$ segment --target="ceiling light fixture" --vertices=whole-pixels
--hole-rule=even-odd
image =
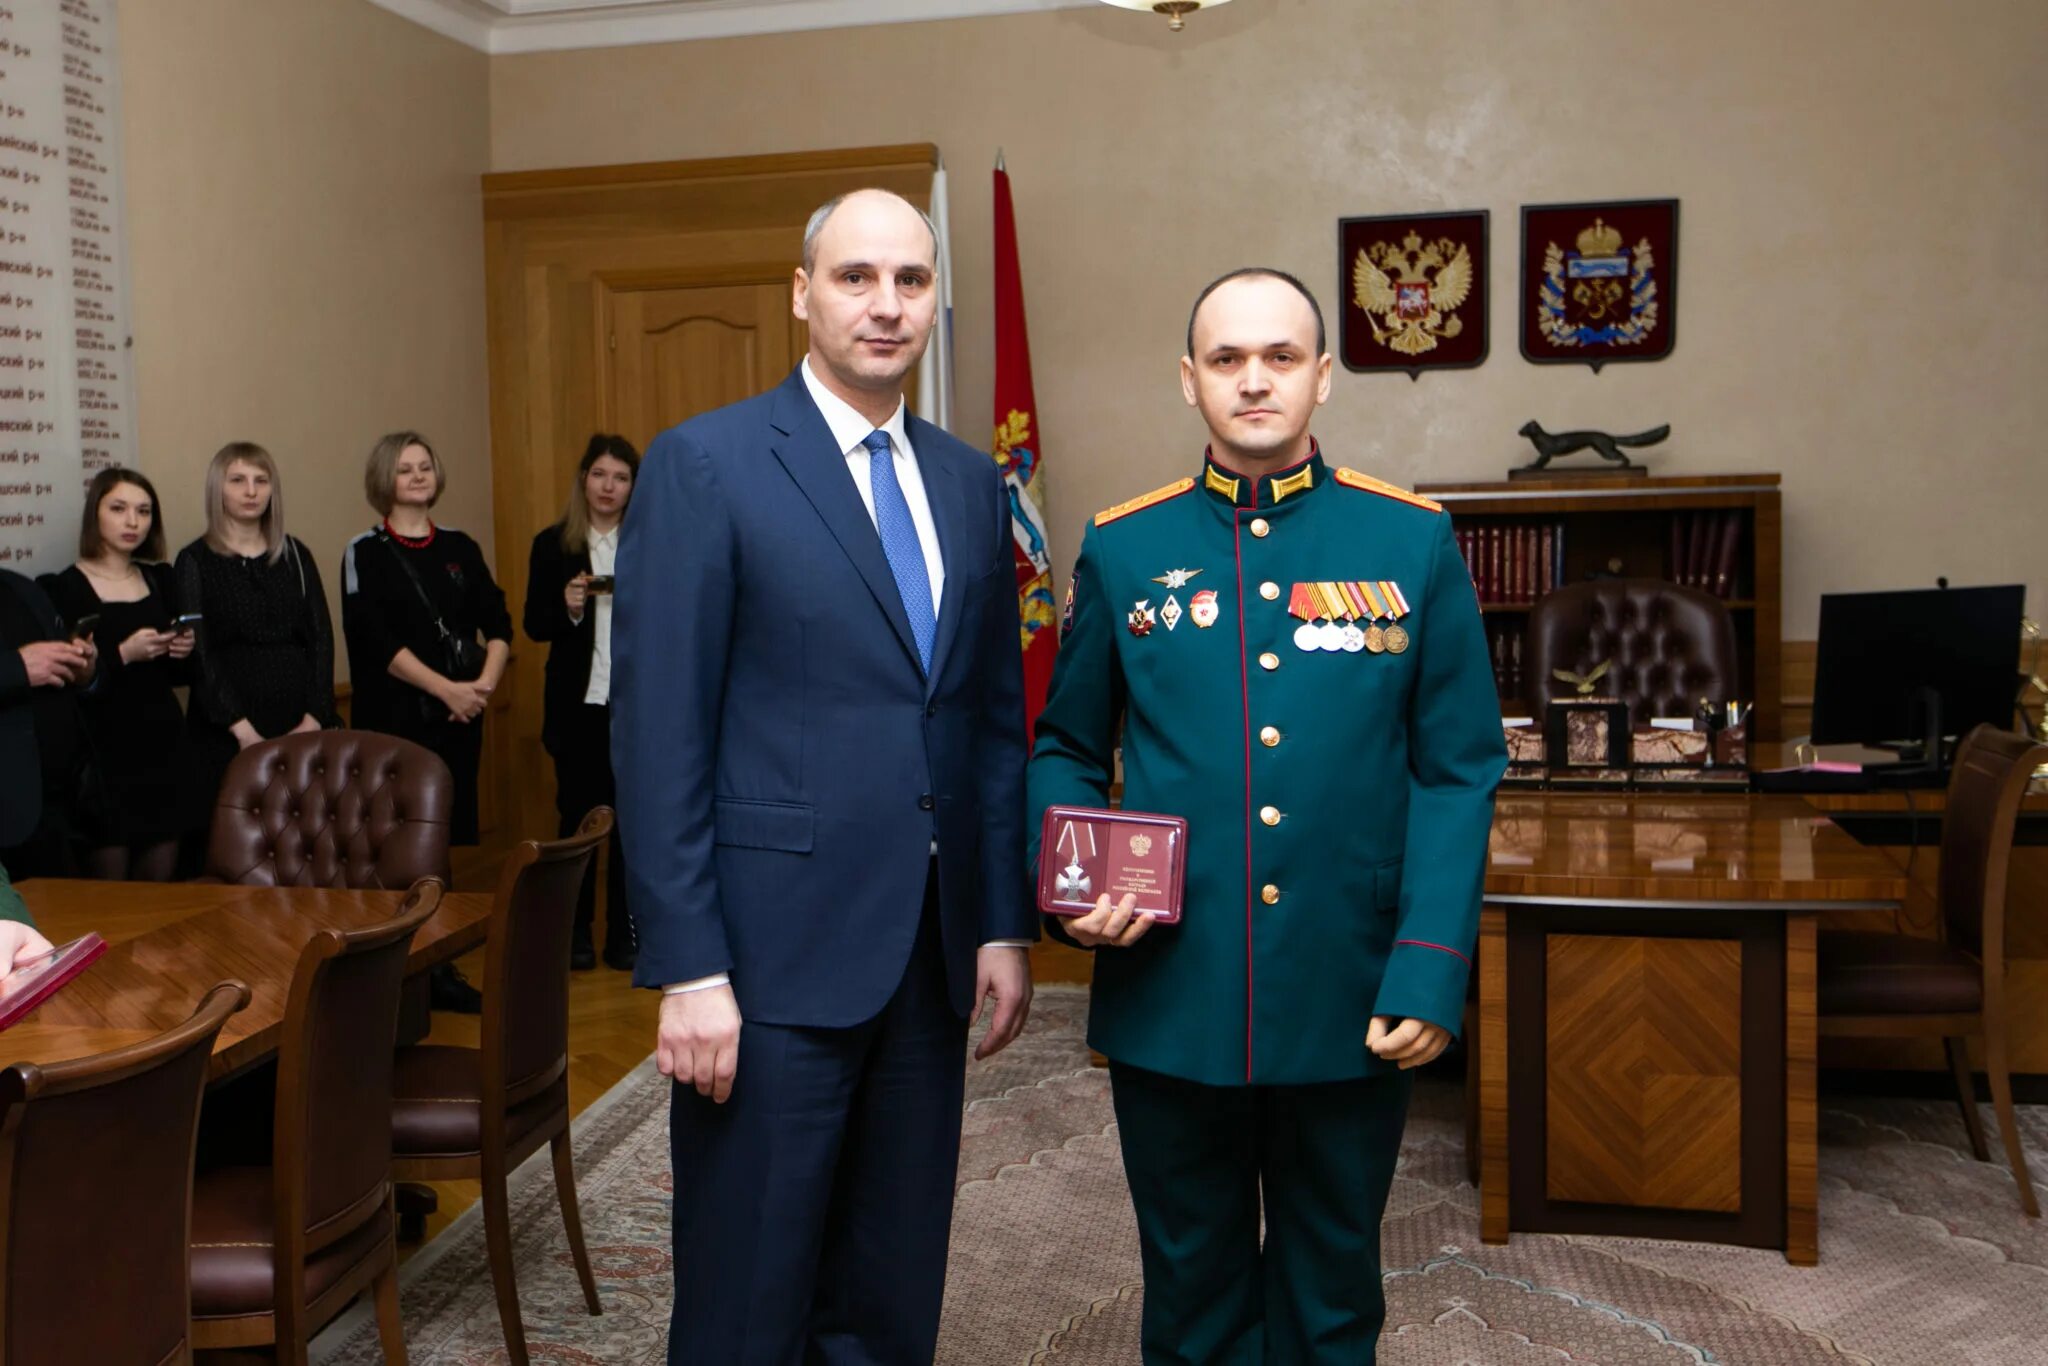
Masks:
[[[1104,3],[1131,10],[1149,10],[1169,17],[1169,30],[1177,32],[1185,29],[1185,16],[1206,7],[1215,7],[1229,0],[1103,0]]]

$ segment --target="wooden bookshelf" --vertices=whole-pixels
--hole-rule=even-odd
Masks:
[[[1447,506],[1459,531],[1510,533],[1548,527],[1563,542],[1550,576],[1557,586],[1608,575],[1681,581],[1672,556],[1699,562],[1690,527],[1732,528],[1735,550],[1726,581],[1717,582],[1712,561],[1698,586],[1723,598],[1729,608],[1737,639],[1740,691],[1755,705],[1751,733],[1761,741],[1782,739],[1781,545],[1782,521],[1780,478],[1776,473],[1719,476],[1625,477],[1610,475],[1581,475],[1549,479],[1421,485],[1417,491]],[[1540,567],[1536,582],[1507,600],[1482,592],[1489,637],[1512,640],[1541,587]],[[1504,711],[1524,706],[1501,679]],[[1683,532],[1674,548],[1674,528]]]

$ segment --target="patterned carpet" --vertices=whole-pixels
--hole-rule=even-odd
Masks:
[[[1798,1270],[1773,1253],[1683,1243],[1519,1235],[1504,1249],[1479,1245],[1476,1191],[1463,1181],[1459,1086],[1441,1079],[1420,1086],[1383,1232],[1390,1315],[1379,1359],[1386,1366],[1708,1366],[1841,1366],[2011,1366],[2048,1361],[2048,1229],[2021,1216],[2007,1169],[1970,1160],[1953,1104],[1859,1099],[1823,1100],[1822,1265]],[[1027,1035],[991,1063],[970,1066],[954,1239],[938,1361],[949,1366],[1079,1366],[1136,1362],[1142,1284],[1104,1073],[1092,1068],[1082,1041],[1085,989],[1041,987]],[[665,1086],[648,1062],[577,1122],[579,1188],[605,1315],[585,1316],[544,1162],[515,1175],[513,1205],[525,1321],[536,1364],[664,1362],[670,1283]],[[505,1361],[475,1209],[404,1267],[403,1309],[412,1361],[428,1366],[478,1366]],[[360,1305],[318,1341],[313,1361],[339,1366],[380,1361],[374,1329]],[[2048,1107],[2023,1112],[2036,1173],[2048,1173]]]

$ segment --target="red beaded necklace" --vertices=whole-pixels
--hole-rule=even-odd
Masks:
[[[431,545],[437,533],[437,528],[430,520],[427,534],[422,538],[407,537],[395,531],[386,517],[383,524],[385,532],[395,541],[402,546],[413,549],[423,549]]]

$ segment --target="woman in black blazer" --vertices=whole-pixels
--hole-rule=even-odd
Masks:
[[[531,639],[549,644],[544,687],[543,742],[555,763],[560,834],[571,835],[592,807],[617,803],[610,758],[610,677],[611,577],[619,529],[640,463],[638,453],[622,436],[593,435],[579,465],[563,519],[537,535],[532,545],[523,625]],[[609,842],[604,960],[608,968],[631,970],[638,943],[627,910],[623,852],[616,823]],[[580,893],[570,967],[587,970],[595,965],[592,931],[595,905],[594,865]]]

